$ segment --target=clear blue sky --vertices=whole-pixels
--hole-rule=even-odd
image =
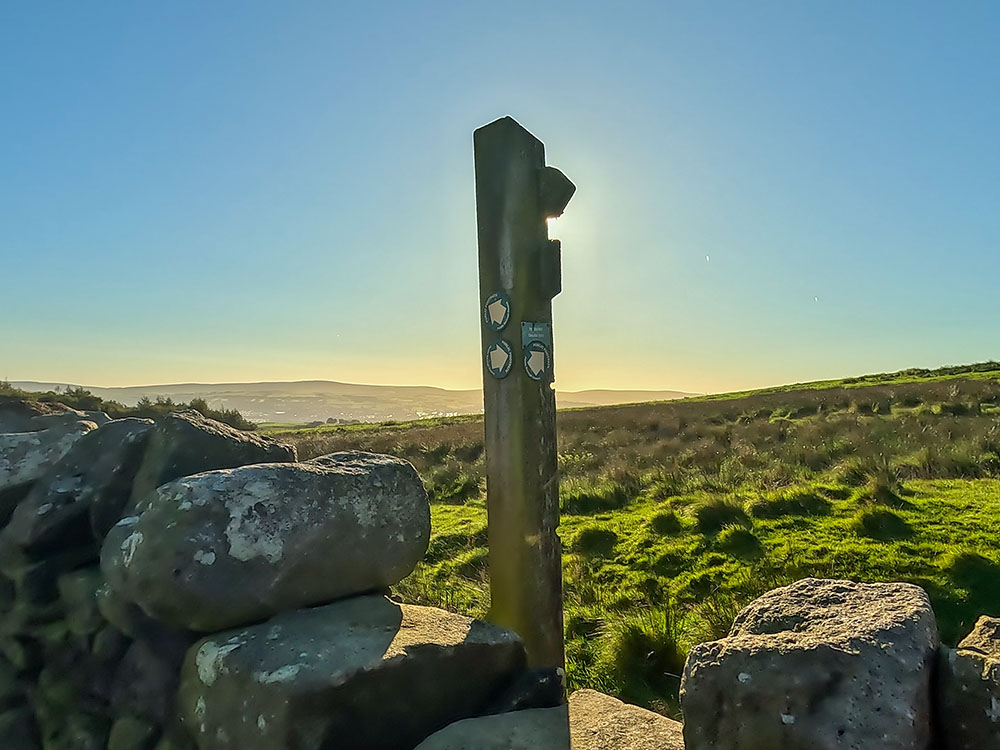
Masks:
[[[342,381],[475,387],[481,384],[471,132],[481,124],[510,113],[546,143],[549,160],[575,180],[579,191],[551,233],[563,239],[564,293],[555,300],[556,373],[559,388],[654,387],[716,391],[900,368],[1000,358],[1000,9],[996,2],[453,2],[172,2],[4,3],[0,21],[0,377],[114,385],[166,382],[326,378]]]

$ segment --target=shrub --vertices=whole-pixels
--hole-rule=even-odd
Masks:
[[[941,415],[961,417],[980,413],[980,406],[978,402],[949,401],[938,404],[934,410],[937,414]]]
[[[695,510],[698,530],[702,533],[708,535],[716,534],[724,527],[731,524],[750,525],[750,521],[741,504],[734,501],[720,498],[712,498],[698,506]]]
[[[860,511],[856,517],[853,524],[856,532],[860,535],[882,541],[889,541],[907,538],[912,535],[912,530],[905,520],[895,512],[881,508],[871,508]]]

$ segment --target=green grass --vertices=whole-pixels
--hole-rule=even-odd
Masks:
[[[562,411],[558,415],[567,666],[570,687],[592,687],[673,715],[682,657],[694,643],[725,635],[740,607],[767,590],[809,575],[864,581],[905,580],[924,587],[933,602],[944,641],[955,644],[982,614],[1000,615],[1000,372],[995,368],[978,372],[883,376],[876,379],[662,403]],[[296,443],[303,458],[348,448],[386,452],[409,458],[421,473],[432,501],[432,539],[423,563],[396,590],[406,599],[483,617],[489,603],[482,419],[464,416],[400,424],[335,426],[275,433]]]

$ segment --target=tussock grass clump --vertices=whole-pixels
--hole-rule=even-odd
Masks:
[[[760,541],[753,531],[743,526],[726,526],[718,535],[716,540],[719,548],[730,554],[743,559],[754,559],[763,556],[763,548]]]
[[[751,523],[741,503],[731,499],[723,498],[711,498],[695,508],[696,525],[699,531],[706,535],[715,535],[727,525],[737,524],[747,526]]]
[[[962,551],[949,556],[944,562],[944,566],[952,580],[962,588],[970,590],[996,590],[1000,585],[1000,565],[983,555],[973,551]]]
[[[670,550],[660,555],[653,564],[652,568],[655,573],[661,576],[671,578],[682,572],[694,562],[686,555],[678,551]]]
[[[676,534],[682,530],[682,523],[677,513],[672,510],[667,510],[656,513],[650,520],[649,524],[651,529],[656,533],[664,536]]]
[[[748,512],[756,519],[774,519],[789,516],[801,516],[826,515],[830,513],[832,503],[824,497],[810,489],[793,489],[771,496],[758,498],[748,505]]]
[[[617,534],[613,531],[602,526],[589,526],[582,529],[573,540],[572,549],[576,552],[589,556],[606,556],[612,552],[618,540]]]
[[[476,477],[462,473],[452,477],[442,477],[430,482],[426,488],[430,502],[435,503],[441,503],[460,504],[480,494],[480,480]]]
[[[979,402],[969,401],[954,400],[940,403],[934,408],[934,412],[940,415],[954,416],[957,417],[979,414],[981,410]]]
[[[654,707],[666,712],[671,704],[675,705],[686,656],[681,642],[684,634],[685,622],[669,603],[663,608],[639,610],[625,617],[609,621],[601,632],[595,669],[603,674],[607,683],[614,686],[616,694],[626,701]]]
[[[564,513],[574,515],[587,515],[615,510],[625,507],[636,495],[634,487],[619,482],[605,481],[596,485],[569,490],[566,494],[561,497],[561,509]]]
[[[488,579],[488,550],[484,548],[476,548],[467,552],[454,562],[452,569],[456,574],[465,578],[477,581],[484,581]]]
[[[487,528],[483,526],[470,533],[457,532],[433,536],[430,541],[424,557],[425,561],[433,563],[453,558],[464,552],[487,545],[488,537]]]
[[[882,541],[890,541],[904,539],[910,537],[913,533],[908,523],[898,514],[890,510],[882,508],[869,508],[860,511],[854,520],[853,527],[859,535]]]

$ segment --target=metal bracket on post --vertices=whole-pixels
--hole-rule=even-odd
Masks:
[[[489,619],[519,632],[525,643],[530,667],[564,667],[561,548],[557,533],[559,510],[551,299],[561,291],[560,242],[548,239],[546,219],[561,215],[576,188],[562,172],[544,164],[544,145],[509,116],[475,130],[474,137],[482,342],[484,370],[484,407],[491,604]]]

